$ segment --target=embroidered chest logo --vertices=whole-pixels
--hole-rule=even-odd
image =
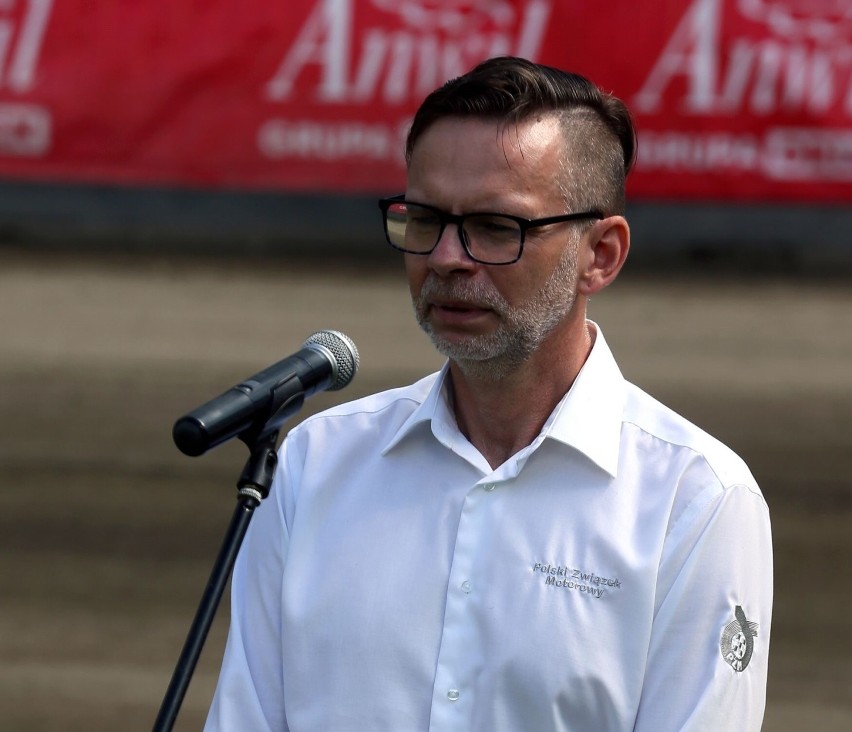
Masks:
[[[602,577],[592,572],[586,572],[580,569],[564,565],[536,562],[533,566],[533,572],[544,576],[544,582],[545,586],[567,590],[572,590],[599,599],[606,595],[621,588],[621,581],[616,578]]]
[[[720,642],[721,657],[736,671],[741,672],[749,665],[754,649],[754,639],[757,635],[758,623],[748,621],[741,606],[737,605],[735,609],[735,619],[726,625],[723,630]]]

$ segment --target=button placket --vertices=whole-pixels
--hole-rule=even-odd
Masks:
[[[450,573],[450,589],[447,596],[442,637],[435,682],[430,730],[464,730],[469,722],[468,716],[471,698],[462,694],[473,681],[473,670],[470,665],[471,659],[466,651],[472,630],[468,597],[474,588],[471,578],[476,548],[481,536],[481,524],[484,518],[485,500],[484,494],[474,484],[467,495],[460,517]]]

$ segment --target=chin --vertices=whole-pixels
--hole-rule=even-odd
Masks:
[[[498,332],[475,336],[458,336],[452,337],[436,334],[430,329],[425,329],[433,344],[440,353],[456,364],[465,375],[487,380],[495,380],[505,378],[518,368],[530,355],[529,349],[520,344],[508,341],[502,333]]]
[[[510,377],[519,368],[520,364],[503,357],[490,358],[492,359],[479,360],[451,359],[458,368],[466,377],[486,382],[500,382]]]

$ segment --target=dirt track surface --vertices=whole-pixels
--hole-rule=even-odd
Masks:
[[[150,730],[233,508],[235,482],[246,456],[240,444],[228,444],[196,460],[182,456],[171,443],[171,425],[181,414],[300,347],[309,334],[324,327],[342,330],[359,345],[363,366],[347,392],[320,395],[309,401],[302,416],[342,399],[407,382],[441,364],[414,323],[401,273],[370,274],[183,264],[171,262],[77,263],[45,257],[0,258],[0,476],[0,728],[14,732]],[[627,377],[733,446],[751,464],[771,507],[775,541],[776,593],[766,731],[852,730],[852,451],[848,442],[852,402],[852,291],[847,283],[741,282],[630,276],[629,272],[591,305]],[[175,729],[200,729],[215,681],[228,620],[227,601],[220,611]]]

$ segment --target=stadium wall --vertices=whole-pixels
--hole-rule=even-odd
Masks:
[[[334,257],[345,263],[363,261],[374,265],[397,260],[383,241],[376,196],[202,190],[167,188],[0,183],[0,247],[10,250],[38,252],[61,251],[72,253],[181,255],[316,260]],[[631,268],[684,267],[748,272],[810,273],[819,274],[852,273],[852,208],[837,205],[750,203],[672,202],[643,200],[629,205],[628,214],[633,236]]]

